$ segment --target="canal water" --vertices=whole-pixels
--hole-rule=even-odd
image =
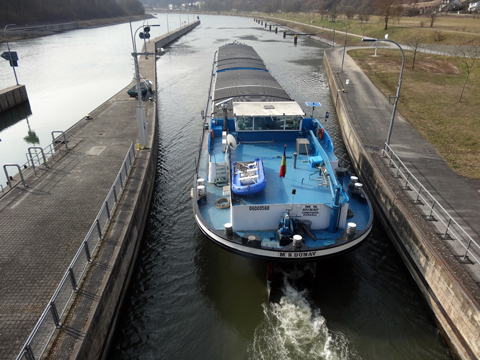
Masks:
[[[305,101],[320,101],[324,107],[314,111],[321,117],[328,111],[332,114],[326,125],[336,144],[336,153],[344,166],[351,167],[341,137],[323,67],[323,45],[311,39],[301,37],[297,46],[293,46],[293,39],[269,31],[248,18],[201,15],[202,25],[167,48],[167,52],[157,62],[158,82],[159,150],[157,179],[148,222],[135,271],[111,350],[111,359],[430,359],[452,359],[451,354],[443,341],[423,298],[382,227],[377,220],[367,242],[355,251],[341,257],[318,262],[316,279],[312,292],[298,291],[286,282],[283,286],[283,295],[277,303],[267,303],[266,266],[264,262],[236,256],[211,243],[197,228],[193,215],[190,195],[195,158],[198,152],[202,127],[200,111],[205,108],[214,53],[218,47],[228,42],[237,41],[253,46],[277,80],[306,111]]]

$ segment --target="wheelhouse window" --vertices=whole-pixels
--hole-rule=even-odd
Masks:
[[[253,117],[249,116],[237,116],[237,130],[240,131],[251,130],[256,131],[283,130],[296,131],[300,130],[302,117],[300,116],[257,116]]]
[[[240,130],[252,130],[253,128],[253,117],[247,116],[240,116],[242,117],[237,117],[237,129]]]

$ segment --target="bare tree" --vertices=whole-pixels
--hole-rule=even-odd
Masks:
[[[438,15],[438,12],[437,11],[432,9],[433,10],[430,10],[428,14],[430,18],[430,27],[432,28],[436,19]]]
[[[473,45],[459,46],[457,52],[456,50],[455,56],[465,65],[467,74],[464,82],[462,88],[460,96],[458,102],[461,101],[466,84],[473,69],[477,62],[480,58],[480,44],[474,44]]]
[[[366,23],[369,21],[370,17],[370,13],[369,13],[367,8],[365,7],[361,7],[359,10],[358,14],[358,18],[361,22],[361,23],[365,22]]]
[[[395,6],[392,11],[393,17],[397,23],[398,24],[399,24],[402,17],[405,12],[405,10],[403,6]]]
[[[347,18],[347,19],[352,20],[354,18],[355,12],[355,8],[352,6],[346,6],[344,9],[344,13]]]
[[[326,5],[325,1],[323,1],[319,8],[319,12],[321,16],[321,20],[323,20],[324,16],[325,13],[327,9],[327,5]]]
[[[393,15],[395,6],[397,5],[399,0],[376,0],[376,10],[379,15],[384,19],[385,26],[384,30],[388,30],[388,22],[391,18]]]
[[[420,35],[414,35],[408,42],[407,40],[407,45],[410,47],[413,52],[413,60],[411,70],[413,71],[416,58],[420,45],[420,44],[423,39],[424,38]]]
[[[330,13],[331,21],[335,21],[338,16],[338,5],[335,1],[333,4],[332,2],[330,9]]]

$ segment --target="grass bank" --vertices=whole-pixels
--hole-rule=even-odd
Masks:
[[[417,55],[414,70],[411,70],[413,53],[406,51],[405,56],[405,65],[398,109],[407,120],[435,149],[448,163],[450,167],[463,176],[474,179],[480,179],[480,96],[480,63],[473,71],[466,86],[461,102],[458,101],[463,83],[466,75],[466,69],[458,58],[423,54]],[[388,50],[382,49],[378,51],[378,57],[374,57],[374,49],[349,50],[349,54],[387,98],[388,93],[395,94],[398,82],[402,58],[398,50]]]

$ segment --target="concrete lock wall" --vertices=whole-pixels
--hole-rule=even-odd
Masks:
[[[26,90],[25,85],[17,85],[5,89],[0,91],[0,113],[10,109],[27,101],[28,101],[28,98]]]
[[[196,21],[190,24],[186,25],[178,30],[164,35],[157,40],[156,39],[155,46],[155,51],[171,43],[179,38],[196,27],[200,24],[200,20],[196,20]]]
[[[336,91],[341,85],[331,68],[327,50],[324,57],[324,63],[342,131],[342,135],[355,168],[375,208],[375,215],[379,218],[424,296],[453,351],[462,359],[480,359],[480,311],[478,303],[467,289],[474,285],[473,281],[447,248],[400,187],[381,157],[379,151],[373,152],[366,149],[352,110],[342,94]]]
[[[156,106],[154,106],[154,112],[149,114],[148,123],[155,124],[153,131],[154,136],[150,145],[152,151],[142,151],[130,178],[134,179],[133,184],[129,184],[127,194],[120,204],[120,210],[116,216],[116,222],[125,225],[114,230],[109,234],[109,238],[117,239],[120,245],[115,249],[116,253],[111,257],[115,259],[111,263],[111,272],[102,285],[103,289],[92,318],[87,320],[90,322],[89,327],[81,346],[72,358],[81,359],[107,359],[109,347],[113,337],[120,310],[127,291],[141,243],[143,233],[148,215],[155,182],[157,158],[158,154],[158,120],[156,114]]]

